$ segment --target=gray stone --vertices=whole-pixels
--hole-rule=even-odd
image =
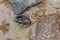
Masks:
[[[42,2],[44,0],[9,0],[9,1],[12,6],[12,8],[15,14],[21,14],[27,9],[38,4]]]
[[[31,21],[28,17],[24,16],[16,16],[15,20],[14,21],[24,25],[30,25],[31,23]]]

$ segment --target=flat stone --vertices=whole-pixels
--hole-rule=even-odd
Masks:
[[[36,0],[38,1],[34,0],[33,1],[31,0],[9,0],[9,1],[12,6],[12,8],[15,14],[20,14],[24,12],[24,11],[30,7],[31,7],[38,4],[42,2],[44,0]]]

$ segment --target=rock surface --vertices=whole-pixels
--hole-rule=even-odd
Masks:
[[[36,31],[35,34],[36,32],[35,36],[35,40],[60,40],[60,14],[50,14],[52,15],[47,15],[49,16],[44,17],[40,20],[38,22],[36,27]]]
[[[9,0],[9,1],[12,6],[12,8],[16,15],[17,14],[23,14],[24,11],[30,7],[31,7],[37,4],[42,2],[44,0]]]

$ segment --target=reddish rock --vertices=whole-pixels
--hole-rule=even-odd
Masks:
[[[35,36],[35,40],[60,40],[60,14],[53,14],[46,16],[39,20],[36,27]]]

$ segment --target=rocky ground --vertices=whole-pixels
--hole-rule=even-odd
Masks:
[[[59,8],[60,8],[60,5],[59,4],[60,4],[60,0],[44,0],[44,3],[41,4],[41,5],[38,5],[39,6],[33,7],[31,9],[25,12],[24,14],[26,14],[27,13],[29,16],[33,24],[34,23],[34,24],[25,29],[24,30],[22,33],[21,30],[18,30],[18,25],[13,20],[15,16],[14,12],[12,10],[11,6],[7,2],[3,2],[4,0],[0,0],[0,26],[2,24],[2,21],[4,21],[4,20],[11,25],[8,26],[9,27],[9,32],[6,33],[5,35],[3,34],[2,29],[0,30],[0,40],[5,40],[6,38],[10,38],[11,40],[33,40],[34,39],[34,34],[35,34],[35,27],[36,27],[36,23],[33,22],[36,22],[44,14],[48,15],[49,14],[57,13],[57,10],[58,10],[58,13],[60,13],[60,9]],[[29,34],[27,35],[27,34]],[[41,7],[42,6],[42,7]],[[29,35],[29,36],[28,36]]]

